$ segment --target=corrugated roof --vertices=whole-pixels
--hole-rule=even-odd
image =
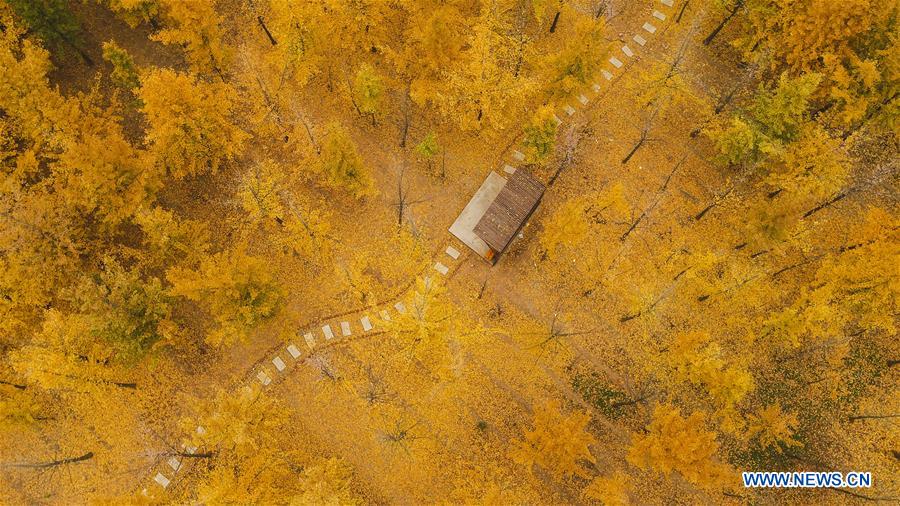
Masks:
[[[520,168],[510,175],[507,182],[474,228],[474,232],[498,254],[503,252],[536,207],[546,188],[526,170]]]

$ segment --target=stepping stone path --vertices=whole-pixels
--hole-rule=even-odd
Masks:
[[[359,319],[363,332],[371,332],[375,326],[368,315],[362,315]],[[170,478],[158,471],[152,479],[163,488],[167,488],[171,482]],[[303,352],[292,342],[286,346],[286,350],[294,360],[299,360]],[[277,355],[270,361],[278,372],[285,373],[287,365],[281,357]],[[312,332],[306,332],[302,337],[311,353],[316,347],[316,341]],[[448,245],[443,253],[456,262],[462,253],[452,245]],[[265,387],[273,381],[265,370],[258,370],[256,378]],[[166,461],[172,472],[178,472],[183,464],[178,458],[172,457]],[[321,329],[326,341],[333,340],[335,336],[330,324],[324,324]],[[448,275],[450,268],[441,261],[436,261],[433,268],[444,276]],[[349,320],[339,323],[342,336],[350,336],[352,332]],[[378,312],[381,322],[391,321],[391,314],[387,308],[382,308]],[[634,34],[632,40],[639,46],[644,47],[648,41],[642,34]],[[647,33],[654,35],[658,28],[649,22],[644,22],[641,28]],[[511,157],[518,162],[525,162],[526,156],[522,151],[512,150]],[[621,60],[614,56],[608,60],[614,69],[621,69],[624,65]],[[654,9],[651,15],[655,20],[664,21],[668,18],[665,13]],[[627,58],[634,58],[635,52],[627,45],[623,45],[620,50]],[[398,301],[393,304],[393,309],[402,314],[406,312],[406,308],[402,301]],[[613,81],[613,73],[608,69],[601,69],[601,74],[606,81]],[[576,97],[581,106],[586,106],[590,101],[583,93]],[[577,111],[570,105],[564,105],[563,109],[570,117]],[[513,173],[518,169],[506,163],[503,168],[506,173]],[[184,447],[187,454],[194,455],[199,448],[191,446]],[[595,93],[601,92],[601,84],[593,83],[591,87]],[[673,7],[673,0],[660,0],[661,5]],[[196,433],[202,436],[207,431],[201,426],[197,426]],[[553,117],[557,125],[562,124],[562,120],[555,113]],[[430,284],[431,278],[425,277],[426,286]]]
[[[155,481],[164,488],[167,488],[170,482],[170,481],[167,477],[160,473],[157,473],[155,477],[154,476],[154,481]]]

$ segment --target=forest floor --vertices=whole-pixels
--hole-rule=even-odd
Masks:
[[[562,117],[561,143],[572,155],[533,169],[546,181],[560,162],[566,164],[523,233],[493,268],[473,255],[464,255],[454,276],[447,281],[450,297],[460,309],[491,328],[519,329],[519,335],[503,332],[455,367],[467,389],[453,392],[427,387],[430,373],[423,367],[395,374],[395,344],[376,335],[337,342],[273,386],[295,422],[311,439],[301,447],[324,449],[351,462],[371,499],[397,504],[439,501],[466,472],[506,473],[496,458],[520,434],[534,403],[519,392],[562,389],[573,401],[583,404],[560,373],[570,362],[587,361],[627,386],[629,365],[619,362],[621,316],[628,314],[641,286],[628,286],[630,271],[658,268],[629,259],[659,257],[658,251],[676,247],[668,242],[668,227],[689,225],[683,209],[699,211],[712,201],[728,177],[708,162],[712,152],[702,136],[692,139],[689,134],[706,120],[703,111],[676,109],[662,113],[652,123],[650,139],[627,164],[621,163],[645,128],[639,89],[629,88],[629,75],[651,65],[672,63],[685,36],[697,40],[699,34],[683,28],[691,23],[703,24],[702,14],[686,9],[678,27],[668,18],[653,37],[640,30],[659,2],[629,2],[609,20],[610,31],[622,40],[611,44],[611,53],[627,63],[611,83],[600,79],[601,92],[583,91],[591,100],[585,108],[571,98],[576,115]],[[353,123],[353,136],[369,166],[373,167],[380,195],[353,207],[325,191],[323,198],[337,218],[332,233],[341,244],[341,251],[375,250],[385,288],[378,298],[388,300],[411,281],[393,257],[406,251],[396,242],[398,186],[413,200],[405,219],[425,246],[418,268],[425,270],[451,240],[447,228],[488,172],[511,162],[510,151],[520,133],[515,127],[492,135],[453,134],[434,125],[411,124],[406,149],[398,147],[402,118],[384,117],[374,126],[363,118]],[[254,378],[254,366],[270,359],[271,351],[291,342],[305,348],[299,336],[335,315],[365,306],[338,290],[334,272],[319,272],[313,281],[295,276],[296,266],[279,265],[289,300],[303,302],[288,308],[289,320],[261,326],[249,342],[200,362],[168,361],[140,381],[154,383],[163,397],[149,401],[140,431],[147,437],[148,456],[172,447],[184,430],[182,420],[196,415],[191,400]],[[605,286],[591,286],[579,293],[544,266],[537,237],[541,222],[569,198],[603,191],[621,184],[632,208],[605,245]],[[185,67],[177,52],[148,40],[149,28],[132,29],[93,3],[82,3],[77,11],[89,34],[103,33],[129,51],[139,65]],[[691,43],[679,69],[696,93],[720,97],[739,77],[733,66],[708,63],[729,49]],[[167,190],[160,200],[192,217],[203,218],[232,210],[234,189],[220,186]],[[316,82],[313,93],[295,100],[314,126],[353,114],[345,102]],[[51,77],[65,92],[89,90],[100,67],[62,65]],[[434,130],[444,150],[429,171],[409,147]],[[398,408],[369,409],[371,404],[358,402],[361,392],[375,383],[384,395],[401,397]],[[615,430],[603,444],[610,456],[622,451],[626,434]],[[591,333],[591,339],[568,341],[553,335],[558,320],[568,333]],[[626,240],[619,240],[620,231],[648,209],[653,209]],[[329,388],[322,367],[339,372],[344,386]],[[86,40],[90,56],[102,66],[98,40]],[[143,129],[136,114],[125,122],[132,133]],[[619,51],[622,43],[630,44],[637,56],[628,60]],[[547,482],[558,500],[569,500],[564,489]],[[641,48],[630,39],[636,32],[648,37],[647,45]],[[423,405],[446,402],[446,410],[424,410]],[[386,480],[377,473],[390,468],[398,479]],[[471,432],[452,428],[477,425],[488,429]],[[228,230],[212,231],[225,242]],[[420,395],[412,396],[416,383],[423,385]],[[468,401],[466,391],[481,392]],[[490,410],[478,405],[490,398]],[[522,124],[532,112],[521,111]],[[373,438],[371,427],[383,428]]]

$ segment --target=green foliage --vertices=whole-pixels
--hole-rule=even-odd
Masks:
[[[338,122],[332,122],[326,128],[325,138],[322,147],[319,168],[330,186],[347,189],[353,196],[359,198],[377,194],[369,168],[365,164],[348,132]]]
[[[415,150],[417,154],[426,159],[429,159],[435,155],[439,150],[439,146],[434,132],[429,132],[420,143],[416,145]]]
[[[369,64],[363,64],[355,76],[353,87],[354,100],[361,114],[376,115],[381,108],[384,89],[383,80],[374,70]]]
[[[167,273],[167,279],[172,283],[171,294],[184,297],[202,304],[213,317],[218,326],[205,337],[207,342],[216,346],[227,346],[239,341],[246,341],[250,330],[266,319],[274,315],[283,303],[283,291],[266,261],[239,251],[224,251],[207,257],[202,260],[198,269],[172,268]]]
[[[754,163],[782,151],[785,145],[795,140],[801,135],[804,125],[810,121],[807,114],[811,98],[817,89],[821,80],[821,75],[809,73],[796,78],[789,78],[786,73],[781,75],[777,85],[771,89],[760,88],[747,112],[733,116],[727,125],[711,131],[709,135],[716,142],[719,152],[719,159],[726,164]]]
[[[525,137],[523,141],[523,145],[527,151],[527,154],[532,162],[540,162],[547,158],[552,152],[555,145],[555,141],[558,127],[555,115],[551,106],[545,105],[537,111],[531,121],[525,128]]]
[[[160,342],[172,327],[169,318],[171,301],[158,278],[152,277],[145,279],[136,271],[123,268],[117,261],[107,259],[97,279],[83,283],[76,291],[76,300],[81,300],[81,311],[91,318],[93,335],[101,338],[113,348],[117,359],[127,363],[138,360]]]
[[[31,31],[37,34],[48,46],[60,49],[76,49],[79,42],[81,30],[80,24],[70,9],[66,0],[5,0],[17,15]]]
[[[723,163],[730,165],[755,161],[759,156],[759,149],[757,133],[751,125],[739,116],[734,116],[730,121],[729,125],[725,128],[712,131],[710,135],[717,145],[719,152],[719,160]]]
[[[103,58],[113,66],[113,70],[110,76],[112,83],[116,86],[125,90],[131,91],[140,86],[140,80],[136,66],[132,57],[127,51],[119,46],[113,41],[103,42]]]
[[[783,73],[779,79],[778,84],[773,90],[759,92],[751,109],[752,116],[760,125],[763,134],[776,141],[785,142],[793,140],[799,135],[803,124],[806,119],[806,115],[812,95],[817,90],[822,78],[820,74],[808,73],[792,79]]]
[[[594,372],[585,373],[579,372],[572,377],[571,383],[574,390],[580,394],[583,399],[592,405],[606,416],[612,419],[619,418],[622,414],[621,405],[628,402],[628,398],[625,393],[614,389],[604,382],[598,373]]]

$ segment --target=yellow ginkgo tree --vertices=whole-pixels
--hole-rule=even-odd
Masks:
[[[186,74],[167,69],[156,69],[143,76],[138,95],[143,104],[142,110],[147,116],[150,127],[146,137],[158,162],[176,179],[217,172],[223,164],[240,156],[248,136],[238,125],[234,116],[239,102],[236,91],[227,83],[208,83]]]
[[[589,413],[577,411],[564,415],[558,402],[550,402],[536,408],[533,423],[534,428],[525,432],[522,440],[517,442],[511,453],[513,459],[524,466],[532,473],[535,464],[559,480],[572,475],[585,475],[579,461],[595,462],[589,447],[597,441],[586,428],[591,419]]]

